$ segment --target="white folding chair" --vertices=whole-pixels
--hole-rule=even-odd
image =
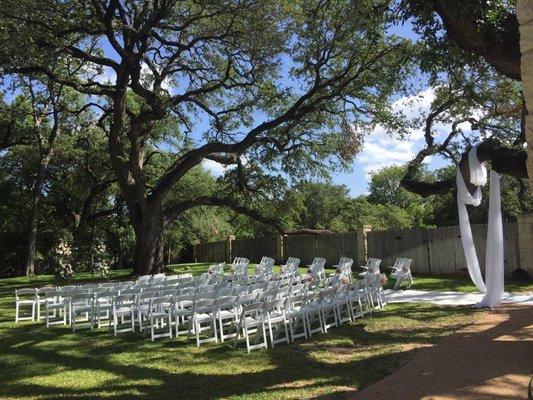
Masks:
[[[293,257],[289,257],[286,263],[285,264],[280,266],[280,277],[284,277],[291,276],[298,274],[298,267],[300,263],[300,259]]]
[[[324,331],[321,313],[319,299],[320,292],[314,292],[316,293],[311,293],[306,296],[305,313],[307,324],[307,330],[309,337],[316,333],[323,333]]]
[[[353,262],[352,258],[342,257],[339,262],[335,267],[336,269],[336,273],[339,277],[340,280],[345,280],[349,282],[353,281],[352,280],[352,270]]]
[[[273,273],[274,260],[272,258],[263,256],[260,262],[260,263],[255,266],[254,272],[254,276],[259,276],[264,275],[262,276],[272,275]]]
[[[289,328],[292,342],[296,339],[301,337],[308,338],[305,307],[306,301],[306,295],[296,295],[298,296],[291,297],[287,299],[286,308],[285,314]],[[301,328],[301,332],[299,332],[299,328]]]
[[[177,339],[180,333],[184,333],[190,336],[192,329],[192,322],[191,318],[193,313],[193,306],[196,299],[195,294],[180,294],[174,298],[174,305],[171,312],[172,318],[174,318],[175,334]],[[184,325],[186,326],[186,330],[180,330],[179,328]]]
[[[247,275],[247,268],[249,264],[249,260],[247,258],[241,257],[236,257],[231,265],[231,273],[238,276]]]
[[[264,321],[268,327],[268,330],[270,338],[270,343],[272,347],[280,343],[289,343],[290,339],[288,331],[287,322],[285,315],[285,306],[286,298],[283,298],[265,302],[263,306],[263,311]]]
[[[167,337],[172,338],[172,322],[173,296],[163,296],[150,299],[149,308],[149,316],[150,324],[151,340],[153,341],[157,338]]]
[[[131,332],[135,332],[135,314],[136,294],[121,294],[113,297],[112,304],[113,333],[116,337],[118,333]]]
[[[67,305],[65,299],[65,292],[58,290],[47,290],[44,292],[45,306],[44,305],[46,327],[56,324],[62,324],[66,325],[67,321]]]
[[[318,304],[320,312],[320,316],[322,320],[322,324],[325,334],[330,327],[336,327],[339,325],[337,316],[335,299],[337,288],[330,288],[323,291],[319,293],[318,300]],[[334,320],[330,320],[332,316]]]
[[[196,300],[193,305],[192,320],[192,324],[196,339],[197,346],[199,347],[201,343],[205,343],[213,341],[218,342],[216,322],[215,311],[215,299],[206,299]],[[200,338],[200,333],[208,331],[212,334],[206,338]]]
[[[113,305],[113,297],[119,293],[111,290],[107,290],[95,294],[94,305],[94,318],[97,322],[98,329],[101,328],[103,320],[108,322],[108,325],[110,325],[111,314]]]
[[[208,267],[207,274],[210,275],[223,275],[223,272],[225,263],[223,261],[222,263],[214,264],[213,264]]]
[[[94,304],[94,294],[84,291],[72,293],[69,299],[70,321],[73,333],[77,328],[77,324],[82,327],[93,329],[94,321],[94,310],[93,312]],[[79,315],[84,316],[80,319],[77,319]]]
[[[309,270],[309,274],[320,279],[325,278],[325,267],[326,259],[324,258],[319,257],[315,257],[312,263],[308,266]]]
[[[413,279],[410,267],[412,263],[412,259],[406,258],[398,258],[395,263],[395,265],[391,268],[393,269],[390,275],[391,277],[395,278],[396,282],[393,290],[398,290],[401,286],[404,281],[407,283],[407,289],[410,289],[413,283]]]
[[[243,305],[237,328],[238,335],[235,337],[234,346],[235,347],[242,334],[244,336],[248,353],[252,350],[262,348],[267,348],[266,330],[264,321],[263,310],[263,303],[252,303]]]
[[[348,297],[349,301],[349,305],[352,318],[354,320],[359,317],[364,317],[365,311],[363,306],[365,303],[365,296],[364,290],[361,290],[360,287],[359,280],[348,284],[345,292]]]
[[[339,325],[342,325],[342,323],[354,320],[352,313],[352,306],[350,294],[350,289],[352,284],[344,284],[339,286],[335,296],[335,308],[337,313]]]
[[[226,338],[231,338],[236,335],[235,326],[239,316],[238,296],[232,295],[218,298],[215,303],[215,315],[218,325],[219,332],[218,336],[223,343]]]
[[[380,274],[380,269],[379,269],[381,261],[381,259],[373,258],[369,258],[365,266],[363,266],[359,267],[363,269],[366,270],[358,275],[363,278],[364,278],[368,275]]]
[[[142,290],[136,297],[135,311],[136,313],[136,322],[139,327],[139,332],[144,332],[146,326],[145,322],[148,318],[150,301],[152,298],[157,297],[157,289],[151,288]]]
[[[136,282],[136,285],[142,285],[151,283],[152,275],[142,275],[140,276],[139,276]]]
[[[37,305],[37,290],[33,288],[22,288],[20,289],[15,289],[15,322],[25,320],[29,320],[34,321],[37,313],[36,309]],[[21,308],[24,308],[27,307],[31,309],[31,315],[21,316]]]
[[[45,308],[44,307],[46,300],[44,296],[46,290],[50,290],[52,288],[37,288],[35,289],[36,293],[35,298],[36,316],[36,320],[38,321],[42,318],[44,318],[44,315],[41,315],[41,307]]]

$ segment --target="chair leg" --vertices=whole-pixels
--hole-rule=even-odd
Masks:
[[[250,354],[250,348],[249,333],[248,331],[246,321],[244,324],[244,333],[246,344],[248,354],[249,352]]]
[[[263,320],[261,321],[263,336],[263,343],[265,346],[266,349],[268,347],[266,334],[266,330],[265,321]],[[257,330],[259,330],[258,327]]]
[[[289,324],[290,336],[293,343],[295,341],[294,336],[293,322],[292,320]]]
[[[217,328],[216,319],[214,315],[213,314],[212,321],[212,333],[213,331],[214,339],[215,343],[218,343],[218,339]]]
[[[198,324],[198,322],[195,318],[194,325],[196,337],[197,347],[200,347],[200,336],[199,338],[200,332],[200,324]]]
[[[135,314],[133,309],[132,308],[131,315],[131,331],[134,332],[135,332]]]
[[[220,313],[218,316],[218,320],[220,331],[220,340],[223,344],[224,340],[224,332],[223,323]]]
[[[287,343],[290,343],[290,337],[288,331],[287,323],[285,319],[283,322],[283,323],[285,334],[285,336]]]
[[[268,326],[269,332],[271,343],[272,348],[274,348],[274,340],[272,328],[272,324],[271,323],[270,318],[268,318]]]

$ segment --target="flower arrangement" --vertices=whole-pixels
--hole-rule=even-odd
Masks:
[[[380,282],[382,286],[383,287],[387,286],[388,282],[388,278],[386,274],[381,274],[380,278]]]
[[[107,254],[107,249],[105,243],[102,241],[97,241],[93,248],[93,253],[92,272],[93,276],[99,276],[97,277],[107,278],[109,274],[109,262]]]
[[[54,250],[53,255],[56,264],[55,273],[56,278],[60,280],[67,281],[71,281],[74,276],[74,271],[71,262],[72,251],[69,244],[65,239],[61,239],[59,243]]]

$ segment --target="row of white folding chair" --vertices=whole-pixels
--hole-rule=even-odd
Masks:
[[[172,336],[172,328],[170,327],[173,315],[175,317],[176,331],[176,336],[178,336],[180,316],[183,323],[185,320],[184,316],[189,316],[189,322],[191,325],[188,330],[188,333],[194,332],[196,336],[198,345],[206,340],[199,338],[201,332],[209,329],[215,334],[207,339],[217,341],[217,324],[216,319],[220,315],[220,311],[204,312],[203,308],[214,305],[218,300],[215,298],[197,298],[193,295],[186,295],[179,297],[176,303],[180,304],[188,300],[189,309],[186,307],[167,307],[167,311],[162,314],[160,309],[155,310],[154,306],[166,302],[162,301],[161,302],[153,300],[161,297],[153,297],[156,293],[161,295],[161,292],[146,291],[137,295],[131,293],[113,297],[112,307],[114,334],[124,331],[134,331],[136,319],[141,330],[145,330],[145,324],[142,317],[148,317],[152,340],[158,337],[168,336]],[[89,294],[85,297],[81,294],[75,297],[76,302],[81,302],[71,309],[75,316],[71,319],[76,323],[76,317],[78,313],[90,313],[90,307],[83,303],[84,299],[87,303],[91,295]],[[218,323],[220,331],[219,336],[222,341],[226,338],[231,336],[224,333],[224,328],[228,323],[224,323],[223,318]],[[118,319],[121,318],[124,324],[124,317],[130,315],[130,321],[125,323],[131,325],[126,328],[119,328]],[[271,297],[278,300],[279,294],[289,296],[292,291],[282,288],[279,293],[275,294]],[[257,299],[259,295],[253,292],[252,294],[239,296],[248,300]],[[117,308],[116,304],[127,299],[131,302],[131,307],[127,307],[121,306]],[[154,332],[160,325],[168,332],[158,333]],[[330,325],[324,320],[320,329],[327,329]],[[196,303],[200,309],[193,311],[189,308]],[[171,304],[168,300],[172,297],[168,295],[163,297],[167,299],[166,303]],[[234,312],[229,320],[236,319]],[[159,321],[162,318],[168,318],[167,322]],[[213,291],[205,294],[213,296]],[[144,306],[143,300],[146,300],[148,304]],[[232,296],[234,300],[238,296]],[[176,313],[168,310],[176,310]],[[98,312],[98,317],[102,314]],[[207,323],[207,328],[203,325]],[[270,298],[269,301],[275,301]],[[225,313],[226,318],[229,315]],[[237,321],[233,320],[233,324]]]
[[[256,348],[267,347],[266,330],[269,332],[271,345],[273,346],[281,341],[288,341],[289,338],[287,334],[280,340],[276,339],[271,325],[272,321],[265,309],[260,306],[276,300],[285,300],[284,306],[278,310],[284,314],[285,321],[275,320],[284,324],[283,331],[288,326],[290,333],[290,340],[293,341],[300,337],[309,338],[313,333],[325,332],[332,327],[340,325],[345,322],[354,320],[371,311],[374,306],[368,296],[363,282],[357,282],[320,290],[314,293],[291,295],[281,299],[274,299],[270,298],[262,303],[254,303],[243,310],[239,331],[245,338],[248,352]],[[256,340],[255,344],[250,344],[250,332],[262,336],[262,341]]]
[[[247,294],[239,296],[225,296],[217,298],[208,292],[207,296],[197,295],[167,296],[151,299],[147,311],[152,340],[159,337],[172,337],[172,325],[174,325],[175,334],[177,338],[180,333],[185,333],[189,336],[194,333],[198,347],[201,343],[222,340],[235,335],[224,330],[228,327],[233,325],[239,314],[238,310],[241,305],[256,298],[257,294]],[[131,331],[135,329],[135,322],[127,330],[114,330],[115,334],[122,331]],[[205,338],[199,336],[206,331],[210,331],[211,335]],[[156,332],[160,328],[164,328],[162,333]],[[133,302],[130,309],[135,310],[135,306]],[[185,326],[186,330],[180,330],[181,326]],[[134,310],[131,315],[135,318]]]
[[[277,289],[267,292],[252,293],[237,295],[218,296],[216,292],[198,292],[194,295],[185,295],[175,297],[175,312],[167,311],[171,316],[169,318],[175,317],[175,325],[176,337],[181,332],[194,333],[196,336],[197,345],[206,341],[217,341],[219,337],[223,342],[225,338],[233,336],[224,332],[224,328],[228,326],[238,318],[239,313],[235,311],[245,303],[257,299],[267,298],[271,299],[282,298],[299,293],[305,286],[301,284],[296,286]],[[214,333],[209,339],[200,339],[200,333],[207,329]],[[190,325],[186,331],[179,331],[180,321],[183,325],[186,319]],[[153,321],[151,321],[152,338],[159,337],[153,333],[154,327]],[[221,306],[232,304],[232,311]],[[142,316],[138,316],[137,318],[142,326]],[[231,323],[223,321],[229,318]],[[219,333],[217,334],[217,317]],[[212,310],[208,310],[209,307],[216,307]],[[147,312],[143,308],[141,312]],[[208,326],[203,326],[207,323]]]
[[[142,275],[138,277],[137,282],[139,284],[161,284],[165,282],[166,276],[164,273],[160,273],[156,274]]]
[[[33,321],[41,319],[41,308],[45,303],[46,301],[44,296],[46,291],[57,290],[63,293],[71,293],[77,291],[90,291],[94,292],[99,291],[105,291],[109,287],[117,285],[119,283],[103,283],[99,284],[73,285],[51,288],[52,287],[36,288],[24,288],[15,290],[15,322],[23,320],[31,320]],[[28,307],[32,312],[21,317],[21,307],[23,308]]]
[[[97,318],[98,327],[101,327],[102,316],[109,320],[109,313],[111,310],[111,298],[117,294],[121,294],[125,295],[130,294],[136,295],[135,309],[136,323],[139,327],[141,331],[144,330],[145,320],[149,310],[148,304],[153,297],[173,295],[174,296],[194,294],[196,297],[211,298],[215,298],[225,295],[240,295],[254,291],[254,287],[235,287],[227,286],[226,290],[221,287],[217,288],[215,284],[214,286],[175,288],[170,289],[162,287],[134,287],[125,289],[117,293],[110,292],[101,294],[100,297],[95,298],[94,309],[94,318],[89,320],[93,324]],[[285,294],[302,292],[304,288],[304,284],[284,286],[283,284],[291,283],[295,279],[286,279],[277,281],[269,282],[269,285],[261,287],[262,290],[275,289],[275,297],[279,297]],[[83,312],[90,306],[83,304],[80,310]],[[73,319],[73,330],[77,320]],[[74,318],[77,315],[74,309]],[[256,293],[261,291],[255,290]]]
[[[310,331],[307,327],[311,320],[308,316],[313,313],[305,305],[305,299],[309,296],[303,295],[298,295],[291,297],[269,299],[264,301],[255,302],[243,307],[238,327],[238,334],[235,340],[234,346],[236,346],[238,339],[243,335],[245,340],[247,351],[259,348],[267,348],[269,343],[273,348],[276,344],[293,341],[297,338],[302,337],[307,337],[317,331]],[[322,331],[322,309],[317,308],[321,329]],[[299,325],[303,328],[303,332],[298,332]],[[318,293],[310,297],[319,296]],[[251,338],[255,339],[252,344]],[[267,330],[269,336],[267,339]]]
[[[144,286],[141,279],[141,283],[132,281],[112,282],[107,282],[95,284],[68,285],[51,288],[47,287],[43,288],[24,288],[15,290],[15,322],[23,320],[37,320],[41,319],[41,307],[46,305],[46,292],[56,290],[57,292],[55,297],[59,300],[52,302],[48,309],[54,309],[56,314],[59,313],[63,314],[63,308],[66,311],[65,320],[67,315],[70,317],[69,302],[64,303],[58,299],[68,297],[74,294],[87,292],[92,293],[96,293],[108,291],[114,291],[118,293],[122,290],[136,287],[141,289],[145,287],[155,287],[161,280],[161,276],[165,277],[164,273],[157,275],[149,275],[149,277],[156,277],[155,281],[152,279],[150,284]],[[190,274],[183,274],[175,276],[166,278],[163,283],[164,286],[168,286],[175,282],[181,282],[193,276]],[[25,316],[21,316],[21,307],[27,307],[31,310],[31,314]]]
[[[74,290],[50,290],[45,293],[45,318],[47,327],[56,323],[70,324],[74,332],[77,329],[76,324],[83,321],[78,320],[79,314],[84,315],[83,322],[87,322],[86,326],[92,328],[93,324],[97,323],[99,328],[102,326],[102,319],[106,320],[110,318],[110,314],[113,297],[122,294],[132,294],[135,296],[141,293],[149,293],[152,297],[160,290],[156,288],[132,288],[126,285],[124,289],[116,286],[105,290],[88,290],[84,288],[78,288]]]

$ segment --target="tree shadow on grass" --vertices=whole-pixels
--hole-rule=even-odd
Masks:
[[[139,334],[126,334],[115,338],[102,331],[81,331],[73,333],[66,327],[57,326],[47,329],[36,324],[22,324],[6,328],[0,338],[2,348],[0,362],[0,397],[22,398],[31,397],[92,399],[104,396],[115,399],[174,399],[181,393],[192,399],[215,399],[235,396],[258,397],[276,396],[297,398],[306,397],[311,392],[321,399],[343,398],[381,378],[409,360],[414,350],[401,347],[406,341],[416,347],[430,345],[439,337],[449,331],[449,327],[370,331],[370,327],[395,314],[393,310],[383,310],[368,318],[331,330],[327,334],[315,335],[312,339],[248,354],[241,348],[233,350],[226,344],[207,345],[197,349],[193,344],[182,339],[162,340],[153,343]],[[420,314],[417,307],[411,307],[411,313]],[[85,386],[78,381],[85,378],[89,381]],[[426,318],[422,315],[413,318]]]

